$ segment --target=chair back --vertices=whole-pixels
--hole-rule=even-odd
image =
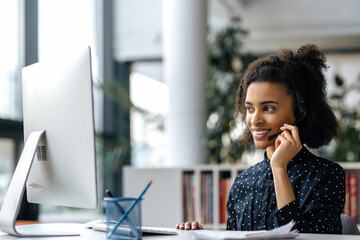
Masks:
[[[351,235],[360,235],[358,227],[356,223],[350,216],[345,214],[341,214],[342,230],[342,234]]]

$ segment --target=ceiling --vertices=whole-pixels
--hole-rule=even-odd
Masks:
[[[249,35],[245,40],[244,51],[259,53],[270,52],[282,47],[294,48],[305,43],[314,43],[324,50],[349,51],[353,50],[360,51],[360,1],[354,0],[345,0],[341,1],[335,0],[211,0],[209,6],[209,19],[210,27],[219,28],[229,23],[230,17],[241,17],[241,27],[249,31]]]

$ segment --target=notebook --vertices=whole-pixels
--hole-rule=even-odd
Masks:
[[[156,227],[142,226],[141,228],[143,235],[159,234],[160,235],[174,235],[178,234],[176,229],[174,228]],[[106,225],[106,220],[97,220],[86,223],[85,225],[87,228],[91,228],[94,230],[106,232],[106,228],[107,224]]]

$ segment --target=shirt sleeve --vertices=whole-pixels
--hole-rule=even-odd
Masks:
[[[235,184],[236,183],[234,183],[231,190],[230,191],[228,198],[227,206],[226,207],[228,216],[227,220],[227,224],[226,229],[229,230],[238,230],[237,223],[236,213],[235,208],[234,201],[233,190],[232,190]]]
[[[293,220],[295,221],[295,227],[299,232],[310,233],[317,233],[340,234],[342,233],[342,227],[340,215],[343,211],[345,200],[345,171],[339,166],[336,168],[328,171],[324,171],[320,181],[316,182],[309,194],[310,194],[309,200],[301,207],[297,200],[291,202],[279,210],[275,214],[275,223],[276,221],[279,227]]]

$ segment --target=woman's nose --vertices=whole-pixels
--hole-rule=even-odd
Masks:
[[[257,111],[256,111],[252,114],[251,119],[251,124],[253,125],[257,125],[263,122],[263,118],[261,113]]]

